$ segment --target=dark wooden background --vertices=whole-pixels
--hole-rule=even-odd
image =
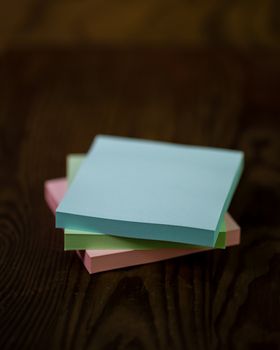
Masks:
[[[93,5],[88,2],[46,1],[40,5],[31,0],[12,1],[5,4],[0,39],[0,268],[0,349],[280,349],[280,163],[280,67],[278,1],[233,1],[223,6],[220,1],[176,3],[173,7],[166,1],[149,1],[130,3],[116,2],[110,7],[101,1]],[[54,230],[54,219],[43,200],[43,185],[45,180],[65,175],[65,156],[72,152],[86,152],[94,136],[99,133],[112,134],[191,144],[243,149],[246,157],[245,173],[229,210],[242,228],[242,244],[224,251],[212,251],[162,262],[92,275],[88,274],[74,252],[63,252],[63,232]]]

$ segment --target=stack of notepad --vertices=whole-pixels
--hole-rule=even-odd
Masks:
[[[217,249],[239,244],[240,240],[240,228],[227,211],[243,169],[243,153],[238,151],[181,145],[108,136],[97,136],[94,141],[87,155],[70,155],[67,159],[67,179],[48,180],[45,185],[45,198],[49,206],[56,215],[56,226],[64,229],[65,250],[76,250],[88,271],[92,273],[162,260],[212,249]]]

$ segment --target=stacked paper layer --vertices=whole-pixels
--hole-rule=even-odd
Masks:
[[[49,180],[45,186],[45,198],[51,209],[56,212],[57,226],[64,228],[65,250],[76,250],[90,273],[161,260],[205,250],[239,244],[240,238],[240,228],[226,212],[240,177],[243,167],[243,153],[236,151],[213,149],[104,136],[99,136],[95,140],[87,156],[81,155],[68,156],[67,165],[68,191],[66,179]]]

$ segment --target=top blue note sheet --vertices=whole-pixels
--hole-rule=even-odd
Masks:
[[[243,169],[243,153],[239,151],[181,145],[175,144],[100,135],[96,137],[70,188],[56,211],[56,223],[57,227],[91,231],[120,236],[147,239],[172,241],[207,246],[214,246],[224,215],[227,210]]]

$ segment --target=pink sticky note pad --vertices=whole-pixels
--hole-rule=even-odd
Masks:
[[[171,249],[139,250],[91,250],[77,251],[78,256],[80,257],[89,273],[94,273],[116,269],[131,266],[155,262],[181,256],[200,252],[210,250],[213,248],[182,249],[176,249]],[[50,180],[45,182],[45,199],[49,207],[54,214],[56,209],[67,190],[67,180],[64,178]],[[226,230],[226,246],[232,246],[240,244],[240,228],[228,212],[225,216]]]

